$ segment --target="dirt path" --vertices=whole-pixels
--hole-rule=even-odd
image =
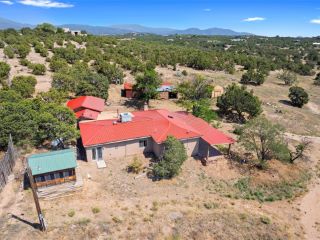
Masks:
[[[312,102],[309,102],[307,105],[311,111],[315,114],[320,114],[320,110],[318,106],[316,106],[318,105]]]
[[[313,240],[320,239],[320,180],[318,179],[311,186],[309,191],[300,202],[300,208],[302,213],[301,222],[305,230],[305,235],[306,239],[311,240]]]
[[[320,239],[320,180],[319,176],[315,176],[315,178],[310,186],[307,194],[303,198],[298,200],[299,208],[302,214],[301,219],[301,223],[304,228],[305,232],[305,238],[308,240],[315,240]],[[312,143],[312,148],[310,151],[310,158],[312,166],[315,167],[320,164],[320,160],[318,156],[320,156],[320,137],[307,137]],[[286,134],[288,138],[296,140],[301,140],[305,137],[303,136],[291,134]]]

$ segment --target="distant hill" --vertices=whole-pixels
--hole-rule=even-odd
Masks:
[[[148,27],[136,24],[124,24],[108,26],[96,26],[76,24],[64,24],[57,27],[69,28],[72,30],[84,30],[91,34],[98,35],[120,35],[134,33],[156,34],[159,35],[173,35],[177,34],[186,35],[216,35],[233,36],[254,35],[250,33],[241,32],[237,32],[229,29],[215,28],[204,29],[194,28],[190,28],[182,30],[175,29],[169,28],[158,28]],[[34,27],[33,25],[20,23],[9,20],[4,18],[0,18],[0,29],[12,28],[16,29],[20,29],[24,27]]]
[[[243,32],[237,32],[229,29],[215,28],[204,29],[194,28],[190,28],[183,30],[174,29],[168,28],[159,28],[147,27],[140,25],[134,24],[114,25],[106,27],[96,26],[82,25],[66,24],[62,27],[68,27],[71,29],[77,28],[76,29],[86,30],[88,33],[100,35],[105,34],[115,35],[116,34],[141,33],[151,34],[164,35],[173,35],[177,34],[186,35],[214,35],[235,36],[252,35],[254,34]]]
[[[24,27],[31,27],[33,26],[29,24],[25,24],[16,22],[3,18],[0,17],[0,29],[5,29],[9,28],[20,29]]]

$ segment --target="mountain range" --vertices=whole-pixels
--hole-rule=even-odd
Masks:
[[[184,35],[214,35],[235,36],[252,35],[251,33],[241,32],[237,32],[229,29],[217,28],[200,29],[198,28],[190,28],[182,30],[170,28],[158,28],[148,27],[136,24],[126,24],[106,26],[96,26],[77,24],[63,24],[56,27],[70,28],[72,30],[84,30],[90,34],[99,35],[120,35],[134,33],[148,34],[165,35],[173,35],[177,34]],[[20,23],[3,18],[0,18],[0,29],[5,29],[9,28],[20,29],[24,27],[29,27],[33,28],[35,26],[28,24]]]

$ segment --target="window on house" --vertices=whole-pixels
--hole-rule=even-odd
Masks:
[[[49,175],[45,175],[45,180],[47,181],[51,180],[51,176]]]
[[[35,178],[35,182],[39,183],[37,182],[43,182],[44,181],[44,177],[43,176],[39,176]]]
[[[147,145],[147,140],[141,140],[139,141],[139,145],[142,149],[142,147],[146,147]]]
[[[64,171],[63,173],[64,177],[69,177],[69,171]]]
[[[95,160],[99,160],[103,159],[103,156],[102,147],[96,147],[98,148],[93,148],[92,151],[92,159]]]
[[[96,160],[96,150],[94,147],[92,150],[92,159],[95,160]]]

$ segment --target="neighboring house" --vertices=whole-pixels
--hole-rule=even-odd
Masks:
[[[64,33],[69,33],[74,36],[87,36],[87,34],[81,32],[83,31],[79,30],[72,30],[69,28],[63,28]]]
[[[67,107],[74,111],[76,116],[78,120],[95,120],[97,119],[99,114],[103,111],[105,107],[105,103],[104,99],[99,98],[91,96],[82,96],[75,99],[71,100],[67,102]]]
[[[176,99],[177,97],[177,92],[176,92],[174,87],[171,83],[165,82],[160,85],[160,86],[157,90],[159,93],[159,98],[162,99]],[[134,98],[137,96],[137,92],[133,90],[133,84],[129,83],[124,83],[124,86],[122,90],[121,95],[123,97],[130,98]]]
[[[181,141],[185,146],[188,156],[197,156],[206,158],[211,154],[216,152],[214,145],[231,144],[235,142],[235,140],[214,128],[203,120],[185,112],[170,112],[166,110],[151,110],[147,111],[141,111],[133,112],[129,114],[125,114],[125,122],[122,117],[120,119],[80,122],[79,126],[82,141],[86,154],[87,161],[96,160],[108,160],[114,158],[119,158],[137,154],[152,153],[157,157],[161,156],[163,149],[163,143],[169,136],[173,136]]]
[[[70,33],[71,32],[70,28],[63,28],[64,33]]]
[[[67,182],[76,181],[76,176],[75,169],[77,166],[75,151],[74,149],[67,149],[65,150],[55,151],[37,154],[32,155],[27,158],[28,166],[30,169],[36,185],[38,187],[45,187],[60,184]]]
[[[159,93],[159,98],[162,99],[176,99],[177,97],[177,91],[176,93],[175,88],[171,83],[167,82],[163,82],[159,88],[157,90]]]

